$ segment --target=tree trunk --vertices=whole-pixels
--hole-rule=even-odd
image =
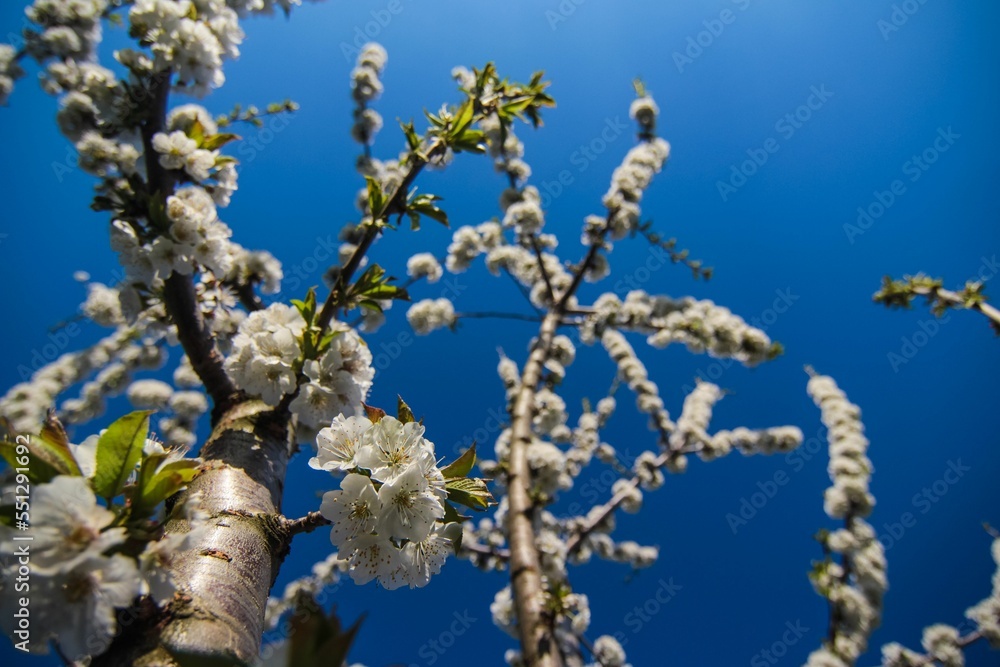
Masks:
[[[269,407],[257,400],[237,404],[222,416],[200,454],[211,468],[196,478],[179,502],[194,494],[200,494],[199,506],[211,516],[208,530],[193,548],[176,557],[171,565],[171,574],[179,592],[165,610],[141,609],[122,621],[122,631],[107,652],[93,660],[94,667],[135,665],[144,667],[180,665],[184,667],[244,666],[251,664],[259,652],[267,596],[288,548],[289,539],[280,512],[282,490],[289,453],[289,430],[286,422],[275,419]],[[190,528],[188,520],[175,518],[166,523],[167,533],[186,533]]]
[[[513,404],[508,477],[507,481],[509,502],[508,531],[510,546],[510,571],[522,656],[527,667],[562,667],[563,661],[553,633],[552,620],[544,610],[544,590],[533,526],[535,505],[530,495],[531,473],[527,457],[527,450],[533,438],[532,424],[536,391],[549,348],[552,342],[560,316],[557,310],[546,315],[540,328],[539,336],[522,373],[521,386]]]

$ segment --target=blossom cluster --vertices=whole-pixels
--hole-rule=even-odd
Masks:
[[[356,66],[351,74],[352,97],[357,105],[353,113],[354,119],[351,135],[354,140],[366,146],[372,143],[375,136],[383,126],[383,119],[377,111],[368,107],[368,103],[378,98],[384,89],[380,78],[388,59],[385,49],[377,43],[368,43],[360,51]]]
[[[430,253],[419,253],[410,257],[407,262],[407,275],[414,279],[426,278],[428,282],[432,284],[437,282],[443,276],[443,270],[437,259]]]
[[[316,436],[317,455],[308,462],[311,467],[342,477],[339,490],[325,493],[319,512],[332,523],[331,541],[339,550],[340,558],[349,562],[349,574],[356,583],[363,584],[375,579],[385,588],[394,589],[404,585],[421,588],[440,570],[452,547],[451,529],[443,522],[447,495],[444,476],[436,463],[433,443],[423,437],[425,428],[418,422],[405,423],[386,415],[374,423],[365,417],[339,415]]]
[[[201,96],[222,85],[226,79],[222,70],[223,60],[237,58],[244,34],[239,25],[237,12],[228,6],[225,0],[137,0],[128,13],[132,33],[138,36],[140,43],[150,49],[153,59],[145,65],[153,71],[174,70],[177,76],[176,85],[194,95]],[[144,57],[131,54],[132,62]]]
[[[74,385],[83,382],[79,397],[66,399],[61,406],[60,417],[69,423],[80,423],[103,413],[105,397],[120,393],[130,381],[133,371],[158,369],[164,361],[164,353],[155,337],[136,338],[134,330],[130,327],[119,327],[111,334],[84,350],[63,354],[48,363],[44,363],[29,376],[26,367],[19,368],[26,381],[13,386],[0,400],[0,414],[9,420],[13,428],[20,432],[34,432],[40,427],[49,409],[56,405],[58,397]],[[87,380],[92,374],[97,374],[93,379]]]
[[[893,642],[882,647],[882,667],[915,667],[919,665],[939,664],[945,667],[962,667],[966,664],[962,649],[978,637],[986,639],[993,649],[1000,648],[1000,538],[994,537],[991,546],[991,555],[997,566],[992,578],[992,590],[991,595],[966,611],[966,617],[976,623],[976,633],[961,637],[957,628],[944,624],[935,624],[924,629],[922,640],[923,654],[904,648],[900,643]]]
[[[328,350],[317,359],[303,359],[302,338],[306,323],[297,309],[283,304],[276,303],[263,310],[253,312],[241,323],[232,343],[232,351],[225,363],[226,369],[238,387],[272,405],[276,405],[285,396],[299,390],[289,408],[298,416],[300,428],[317,429],[341,413],[353,415],[361,411],[361,404],[371,386],[374,375],[371,352],[354,331],[335,323],[336,333]],[[309,381],[298,386],[299,368]]]
[[[722,430],[710,436],[707,431],[714,405],[725,394],[718,386],[708,382],[699,381],[694,389],[685,399],[681,416],[677,420],[676,429],[670,436],[670,448],[675,451],[695,451],[702,460],[710,461],[727,455],[735,448],[745,455],[760,453],[766,455],[789,452],[802,444],[802,434],[800,428],[789,426],[775,427],[759,430],[738,427],[732,430]]]
[[[674,426],[659,394],[656,384],[649,379],[645,367],[636,355],[634,350],[622,333],[615,329],[608,328],[604,331],[601,341],[610,356],[617,364],[619,377],[627,382],[628,386],[637,396],[637,406],[640,412],[650,415],[650,427],[665,433],[673,430]],[[684,461],[681,457],[677,461]]]
[[[523,160],[524,152],[524,145],[517,136],[513,126],[509,123],[503,124],[497,115],[490,114],[481,120],[479,126],[483,132],[489,154],[494,160],[496,171],[506,174],[512,185],[525,182],[531,175],[531,167]],[[476,86],[474,74],[461,66],[452,71],[453,76],[464,89],[471,90]],[[486,82],[487,90],[483,91],[484,96],[489,96],[492,83]]]
[[[862,518],[871,512],[875,500],[868,491],[871,464],[866,455],[868,441],[864,437],[859,408],[850,402],[833,380],[826,376],[812,375],[806,389],[821,410],[822,420],[828,431],[830,461],[828,469],[834,485],[826,490],[824,508],[830,518],[845,519],[845,527],[827,534],[825,541],[827,550],[844,558],[840,563],[829,559],[817,565],[812,575],[813,585],[831,604],[833,640],[809,655],[807,667],[850,667],[866,649],[868,639],[880,623],[884,595],[888,585],[884,549],[873,528]]]
[[[581,326],[580,335],[583,342],[590,344],[609,327],[639,332],[647,335],[647,343],[656,348],[664,348],[672,343],[684,343],[690,351],[698,353],[705,352],[716,357],[728,357],[752,365],[772,358],[778,349],[763,331],[749,325],[740,317],[708,300],[698,300],[688,297],[673,299],[667,296],[651,295],[639,289],[628,292],[624,301],[612,293],[603,294],[594,302],[593,311]]]
[[[638,144],[629,151],[621,165],[613,171],[611,186],[602,201],[608,211],[606,223],[602,219],[602,226],[606,224],[611,238],[617,240],[623,238],[638,227],[641,212],[639,206],[643,193],[647,189],[655,175],[660,172],[670,153],[670,145],[662,138],[652,138]],[[583,240],[586,245],[593,245],[594,238],[585,231]]]
[[[32,484],[31,509],[31,640],[26,646],[33,652],[47,653],[49,640],[57,640],[61,653],[74,660],[104,652],[118,631],[117,610],[130,607],[138,596],[148,594],[160,605],[171,599],[176,591],[167,566],[178,553],[188,549],[204,527],[204,518],[196,511],[191,516],[193,530],[149,542],[137,558],[124,554],[129,535],[125,527],[116,524],[116,514],[98,503],[86,477],[59,475],[47,482]],[[0,569],[0,612],[3,631],[13,638],[17,620],[14,614],[18,600],[14,586],[18,572],[13,527],[0,524],[0,556],[8,565]],[[69,445],[84,475],[94,474],[95,437],[78,446]],[[146,441],[146,451],[158,445],[153,441]]]
[[[409,308],[406,314],[409,324],[418,335],[425,335],[436,329],[453,326],[456,321],[456,316],[452,302],[444,297],[436,299],[427,299],[416,302]]]

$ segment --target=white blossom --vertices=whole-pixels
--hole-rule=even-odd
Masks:
[[[426,277],[429,283],[435,283],[443,276],[443,270],[440,264],[432,254],[428,253],[418,253],[409,258],[407,262],[407,274],[412,278],[417,279]]]
[[[320,511],[323,516],[332,522],[331,541],[338,548],[350,547],[352,541],[361,536],[369,535],[374,529],[381,510],[380,499],[370,479],[364,475],[352,473],[345,476],[341,483],[341,490],[324,493]]]
[[[411,326],[418,335],[425,335],[436,329],[454,325],[456,318],[453,304],[445,298],[422,300],[412,305],[407,312],[407,319]]]

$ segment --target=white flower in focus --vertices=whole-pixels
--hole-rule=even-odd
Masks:
[[[399,550],[388,539],[371,535],[361,535],[351,544],[356,548],[349,557],[350,567],[350,575],[356,584],[363,585],[376,578],[387,588],[397,588],[403,581],[394,574],[399,571],[401,563]]]
[[[362,439],[362,447],[357,454],[357,465],[370,471],[375,479],[384,482],[389,482],[402,474],[419,461],[425,453],[432,452],[423,437],[424,427],[417,422],[402,423],[391,416],[386,416],[364,433]]]
[[[372,427],[372,422],[365,417],[356,416],[346,417],[338,415],[333,421],[331,425],[320,430],[316,438],[317,450],[317,455],[308,461],[311,468],[321,470],[348,472],[358,466],[356,458],[363,434]]]
[[[439,573],[449,554],[453,549],[453,542],[444,534],[448,527],[436,525],[427,538],[419,542],[408,542],[401,551],[401,576],[404,582],[412,588],[426,586],[432,576]]]
[[[341,490],[328,492],[324,494],[320,510],[321,514],[332,522],[331,543],[341,549],[359,537],[369,535],[374,530],[380,509],[380,498],[368,476],[357,474],[348,474],[341,483]]]
[[[383,509],[378,519],[377,530],[381,536],[420,542],[427,538],[436,520],[444,517],[444,508],[436,496],[429,492],[427,480],[417,466],[410,466],[404,472],[393,479],[384,483],[377,493]]]

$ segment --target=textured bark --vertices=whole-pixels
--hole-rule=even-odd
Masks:
[[[223,415],[201,453],[203,459],[214,466],[196,479],[180,502],[192,494],[200,494],[200,507],[210,514],[209,528],[194,548],[178,556],[171,565],[171,574],[180,592],[165,610],[135,614],[108,651],[94,660],[95,667],[134,665],[145,667],[175,665],[209,667],[251,664],[259,652],[267,596],[287,550],[289,537],[279,510],[289,449],[287,427],[273,419],[269,407],[259,401],[248,401],[233,408]],[[172,519],[165,528],[170,533],[183,533],[191,529],[187,519]]]
[[[534,539],[533,521],[535,506],[530,496],[531,474],[526,452],[533,439],[532,424],[536,389],[539,383],[547,354],[561,316],[556,312],[547,313],[542,323],[537,341],[523,370],[521,387],[516,397],[512,410],[512,436],[509,455],[508,494],[510,509],[508,520],[511,580],[523,660],[530,667],[562,667],[563,661],[553,632],[552,621],[544,610],[543,588],[537,548]]]

